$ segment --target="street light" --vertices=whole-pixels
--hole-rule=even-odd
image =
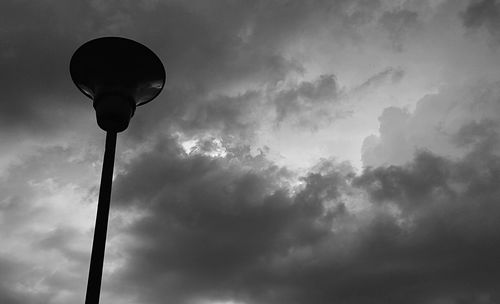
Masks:
[[[93,106],[96,112],[97,123],[106,133],[106,140],[97,211],[85,304],[99,304],[99,299],[107,229],[117,133],[124,131],[128,126],[137,106],[147,103],[155,98],[161,91],[165,83],[166,75],[165,70],[160,60],[150,49],[139,43],[129,39],[117,37],[104,37],[89,41],[78,48],[72,56],[70,64],[70,73],[73,81],[81,92],[93,100]]]

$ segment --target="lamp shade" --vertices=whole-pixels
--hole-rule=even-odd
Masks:
[[[70,73],[73,81],[81,92],[93,100],[99,126],[105,130],[120,132],[127,128],[130,119],[133,115],[136,107],[144,104],[154,99],[161,91],[165,83],[166,73],[161,61],[152,51],[145,46],[135,41],[119,37],[104,37],[88,41],[77,49],[70,60]]]

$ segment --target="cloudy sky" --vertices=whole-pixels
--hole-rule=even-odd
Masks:
[[[110,304],[362,304],[395,303],[422,304],[500,304],[500,0],[272,0],[268,1],[94,0],[1,0],[0,9],[0,304],[59,304],[84,302],[105,135],[97,126],[91,101],[81,94],[70,80],[69,61],[73,52],[85,41],[102,36],[121,36],[137,40],[151,48],[167,66],[167,85],[155,101],[137,110],[128,130],[119,134],[101,301]]]

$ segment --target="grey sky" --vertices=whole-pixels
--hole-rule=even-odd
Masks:
[[[165,63],[168,83],[157,100],[137,110],[128,130],[119,135],[101,302],[113,304],[234,304],[331,303],[490,304],[499,302],[500,208],[500,124],[500,2],[495,0],[211,1],[146,0],[136,1],[4,1],[0,3],[0,80],[2,84],[0,126],[0,303],[57,304],[83,302],[89,261],[105,134],[97,127],[91,103],[71,82],[68,63],[73,52],[84,42],[102,36],[124,36],[149,46]]]

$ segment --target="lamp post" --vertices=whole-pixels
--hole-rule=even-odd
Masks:
[[[97,125],[106,132],[106,140],[97,211],[86,295],[85,304],[98,304],[100,292],[109,210],[117,133],[124,131],[128,127],[129,122],[137,107],[154,99],[161,91],[165,83],[166,75],[165,70],[160,60],[150,49],[139,43],[129,39],[117,37],[104,37],[89,41],[77,49],[71,58],[70,67],[70,73],[73,81],[82,93],[93,100],[93,106],[96,112]]]

